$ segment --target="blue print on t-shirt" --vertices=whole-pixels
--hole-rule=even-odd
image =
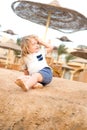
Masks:
[[[38,61],[44,60],[43,59],[43,58],[42,54],[41,54],[37,56]]]

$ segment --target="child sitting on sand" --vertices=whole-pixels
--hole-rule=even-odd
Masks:
[[[49,67],[47,63],[45,58],[46,54],[46,52],[48,52],[52,51],[53,47],[51,45],[44,42],[36,36],[34,35],[28,35],[30,36],[26,36],[21,39],[21,46],[22,56],[24,63],[24,67],[23,65],[24,71],[24,73],[25,75],[19,77],[15,82],[17,85],[21,87],[24,91],[28,91],[30,88],[34,88],[38,86],[44,86],[48,84],[52,81],[52,76],[53,76],[51,68]],[[44,46],[45,47],[44,49],[40,46]],[[26,75],[27,74],[29,75]]]

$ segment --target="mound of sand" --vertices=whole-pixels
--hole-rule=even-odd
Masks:
[[[27,92],[22,91],[20,87],[19,87],[14,83],[15,79],[23,73],[18,71],[5,69],[0,68],[0,130],[87,130],[87,83],[83,83],[74,81],[71,81],[59,78],[53,78],[53,80],[48,86],[43,88],[44,89],[32,89]]]

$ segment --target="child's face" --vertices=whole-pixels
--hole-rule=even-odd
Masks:
[[[29,52],[31,53],[35,53],[39,51],[40,47],[40,46],[36,40],[34,39],[33,38],[30,44],[29,42]]]

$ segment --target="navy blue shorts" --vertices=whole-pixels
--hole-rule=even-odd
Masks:
[[[43,79],[42,83],[41,81],[40,83],[44,85],[46,85],[50,83],[52,81],[53,73],[51,69],[52,68],[46,67],[44,68],[38,72],[42,75]]]

